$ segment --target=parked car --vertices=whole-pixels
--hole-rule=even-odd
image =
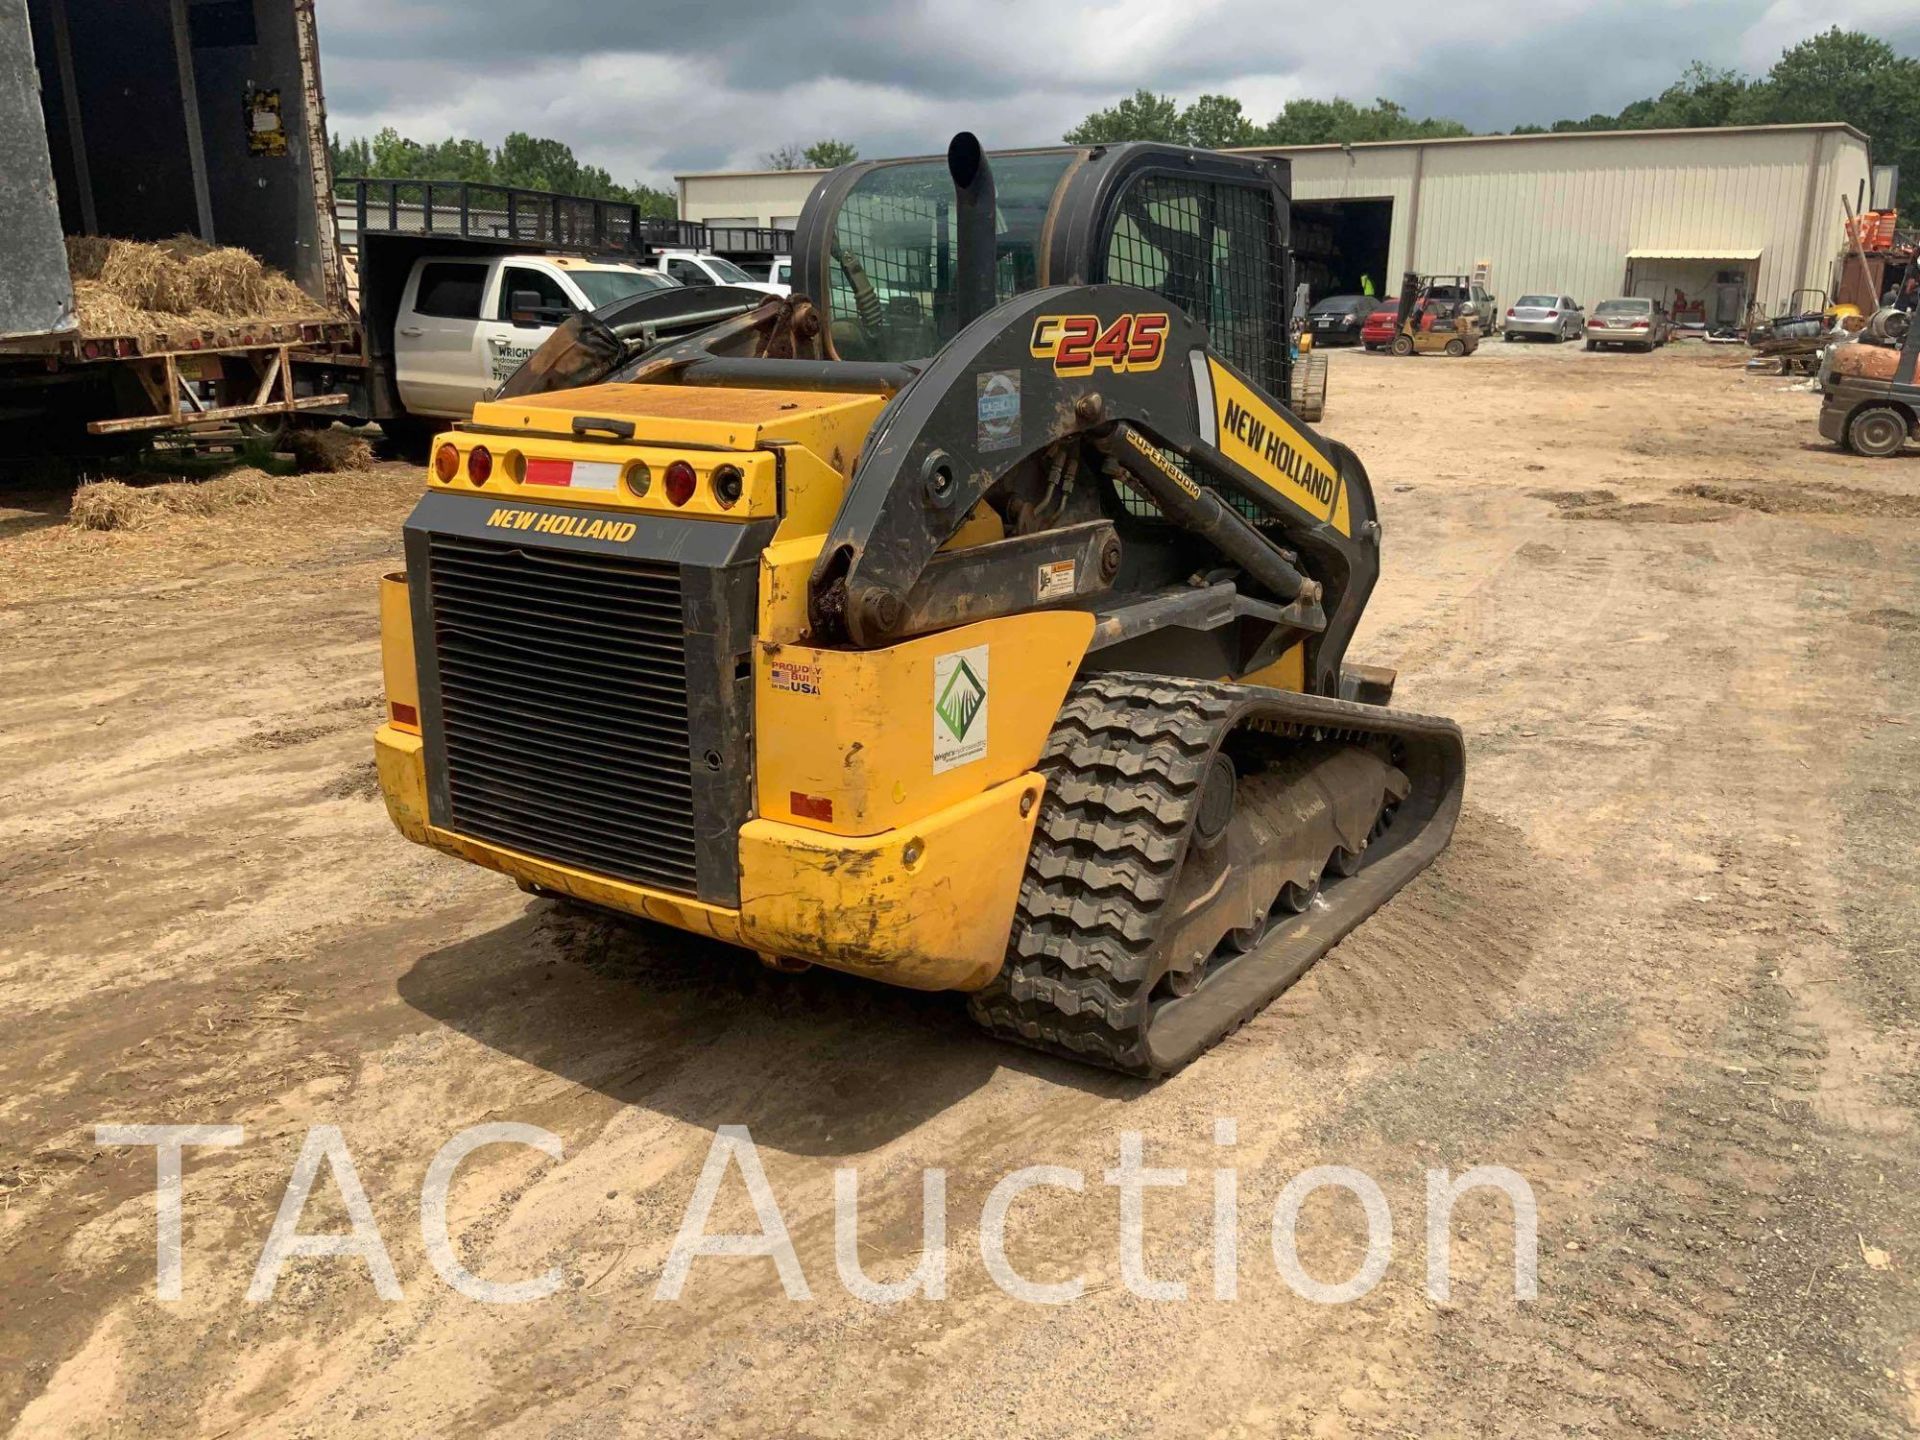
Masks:
[[[1477,317],[1481,334],[1490,336],[1494,330],[1499,312],[1495,296],[1478,281],[1465,276],[1444,278],[1437,277],[1427,288],[1427,297],[1430,302],[1443,302],[1460,307],[1458,313]]]
[[[753,289],[785,297],[790,287],[755,278],[732,261],[717,255],[689,250],[666,250],[645,268],[651,271],[664,274],[684,285],[727,285]]]
[[[1313,336],[1315,345],[1360,343],[1360,333],[1367,317],[1379,303],[1375,297],[1349,294],[1326,297],[1314,304],[1309,311],[1305,327]]]
[[[1671,335],[1671,320],[1660,301],[1644,297],[1624,297],[1601,302],[1586,323],[1586,349],[1591,350],[1605,346],[1621,346],[1649,351],[1667,343]]]
[[[1506,310],[1503,328],[1504,339],[1510,342],[1523,337],[1545,337],[1557,342],[1580,337],[1586,330],[1586,317],[1580,306],[1568,295],[1530,294],[1521,296],[1516,304]]]
[[[487,255],[424,256],[414,264],[401,295],[394,326],[395,383],[409,420],[464,419],[569,317],[647,291],[678,286],[675,280],[631,264],[531,254]]]
[[[1374,301],[1376,308],[1369,313],[1362,327],[1361,342],[1366,350],[1376,352],[1386,350],[1391,344],[1397,329],[1398,303],[1394,296]]]
[[[768,268],[767,282],[783,296],[791,294],[792,276],[792,258],[786,255],[780,255],[774,257]]]

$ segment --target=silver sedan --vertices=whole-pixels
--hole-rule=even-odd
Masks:
[[[1580,307],[1569,295],[1529,294],[1521,297],[1517,303],[1507,309],[1503,323],[1504,339],[1510,342],[1522,337],[1542,336],[1557,342],[1581,336],[1585,330],[1586,318]]]

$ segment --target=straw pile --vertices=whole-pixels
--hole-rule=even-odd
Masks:
[[[333,473],[371,469],[375,458],[371,445],[363,438],[345,429],[329,428],[325,429],[297,429],[288,434],[284,447],[293,457],[297,473]]]
[[[67,524],[74,529],[104,531],[149,529],[174,516],[205,517],[242,507],[266,504],[295,489],[312,490],[311,482],[272,476],[254,468],[241,468],[207,480],[177,481],[135,486],[111,479],[84,483],[74,493]]]
[[[91,236],[70,236],[65,240],[81,329],[86,335],[182,335],[202,330],[231,328],[236,321],[285,322],[330,318],[325,307],[301,290],[293,281],[241,248],[211,246],[189,235],[152,243]]]

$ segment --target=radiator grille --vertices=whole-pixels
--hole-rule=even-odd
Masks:
[[[429,580],[451,828],[461,834],[610,877],[689,894],[697,889],[682,591],[678,566],[606,556],[552,551],[436,534],[429,541]]]

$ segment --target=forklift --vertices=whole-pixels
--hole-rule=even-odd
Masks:
[[[1876,458],[1894,455],[1920,433],[1920,383],[1915,374],[1920,362],[1920,329],[1909,312],[1890,306],[1873,314],[1858,340],[1830,348],[1819,372],[1822,401],[1818,424],[1821,435],[1852,453]]]
[[[1461,275],[1423,276],[1407,271],[1400,288],[1395,337],[1388,348],[1394,356],[1437,353],[1458,357],[1471,354],[1478,348],[1482,334],[1482,322],[1472,302],[1472,277]]]

